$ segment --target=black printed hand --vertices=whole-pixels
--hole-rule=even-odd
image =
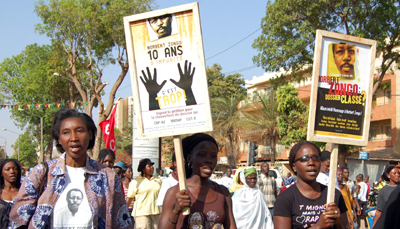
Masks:
[[[172,83],[173,83],[185,91],[186,97],[186,105],[193,105],[197,104],[191,88],[193,80],[193,76],[195,72],[195,67],[193,67],[193,71],[191,73],[191,62],[189,62],[189,66],[188,67],[188,62],[186,59],[185,64],[184,72],[183,73],[179,62],[178,64],[178,68],[180,76],[180,80],[177,83],[174,79],[170,79]]]
[[[151,74],[148,66],[147,69],[147,77],[144,71],[143,69],[142,71],[143,77],[139,77],[146,88],[146,89],[149,94],[149,110],[153,110],[160,109],[158,101],[156,100],[157,94],[162,88],[165,85],[166,81],[165,79],[160,85],[157,82],[157,72],[155,67],[154,70],[153,78],[152,79]]]

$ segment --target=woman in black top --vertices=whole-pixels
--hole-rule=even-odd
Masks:
[[[14,203],[14,199],[18,192],[21,185],[21,167],[19,162],[15,159],[5,159],[0,161],[0,220],[0,228],[6,228],[9,224],[8,214],[10,210]]]
[[[342,196],[339,191],[335,190],[335,201],[326,205],[327,195],[327,187],[321,184],[317,183],[316,179],[319,173],[321,164],[320,159],[321,152],[315,144],[304,141],[296,144],[290,151],[289,162],[290,167],[297,176],[297,182],[279,195],[278,196],[275,204],[274,221],[275,229],[302,228],[349,228],[346,213],[347,210]]]

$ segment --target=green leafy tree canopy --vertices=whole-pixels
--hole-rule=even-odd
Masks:
[[[308,108],[301,100],[298,96],[298,92],[293,85],[286,85],[278,89],[277,94],[278,106],[278,110],[281,114],[278,118],[278,130],[281,143],[287,147],[290,147],[294,143],[306,140],[307,133],[308,115]]]
[[[283,68],[285,73],[281,75],[271,82],[278,84],[283,84],[291,80],[299,80],[302,71],[311,71],[313,61],[316,30],[319,29],[347,34],[355,36],[377,40],[377,53],[382,55],[382,61],[379,67],[380,74],[379,79],[374,86],[374,91],[376,91],[384,76],[393,63],[399,63],[400,57],[399,51],[394,49],[400,45],[400,10],[398,2],[389,0],[366,0],[362,1],[352,0],[339,0],[335,1],[325,0],[313,0],[309,1],[299,0],[277,0],[272,2],[268,1],[266,9],[266,15],[262,20],[261,25],[263,30],[263,34],[254,40],[252,47],[260,53],[253,58],[254,63],[262,67],[269,72],[275,72]],[[287,79],[286,75],[292,75]]]

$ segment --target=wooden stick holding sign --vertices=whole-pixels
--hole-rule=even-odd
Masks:
[[[178,136],[174,136],[174,144],[176,160],[178,173],[179,187],[180,190],[187,190],[185,170],[185,163],[183,154],[182,143],[182,139],[180,135],[176,135]],[[190,213],[190,208],[185,208],[182,212],[183,215],[189,215]]]
[[[330,161],[329,178],[328,185],[327,200],[327,204],[330,203],[334,202],[336,185],[336,181],[337,177],[336,172],[337,174],[338,148],[338,144],[328,143],[327,144],[327,145],[331,145],[332,150],[331,152]]]

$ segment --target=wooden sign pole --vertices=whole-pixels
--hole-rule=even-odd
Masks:
[[[338,151],[338,144],[331,143],[327,143],[327,149],[332,149],[330,159],[329,179],[328,186],[327,200],[327,204],[333,202],[334,202],[335,194],[336,183],[337,175],[336,176],[337,171]],[[329,144],[329,148],[328,146]]]
[[[180,135],[176,135],[175,137],[174,135],[174,143],[175,153],[177,165],[178,173],[179,185],[179,189],[182,190],[187,190],[186,180],[185,169],[183,152],[182,145],[182,139]],[[189,215],[190,213],[190,208],[185,208],[183,211],[183,215]]]

